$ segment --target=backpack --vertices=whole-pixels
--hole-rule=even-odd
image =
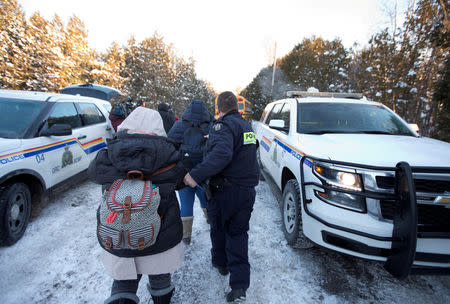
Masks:
[[[127,175],[127,179],[117,179],[113,183],[99,207],[99,213],[97,225],[97,237],[100,244],[107,250],[116,249],[131,249],[142,250],[154,244],[161,226],[161,219],[157,211],[161,200],[158,187],[148,180],[143,180],[143,174],[139,171],[130,171]],[[136,172],[139,176],[140,180],[133,177]]]
[[[119,118],[126,118],[127,116],[126,110],[124,109],[124,105],[120,104],[116,104],[113,106],[112,113],[113,115]]]
[[[204,136],[208,134],[209,123],[198,123],[188,122],[190,125],[186,128],[184,132],[183,141],[180,148],[183,156],[183,160],[189,159],[192,163],[192,166],[194,166],[201,162],[203,158],[203,153],[206,140]]]

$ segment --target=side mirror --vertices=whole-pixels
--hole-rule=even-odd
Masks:
[[[72,133],[72,129],[70,125],[68,124],[54,124],[49,128],[42,132],[41,133],[40,135],[43,136],[64,136],[71,135]]]
[[[285,130],[287,129],[284,124],[284,120],[275,119],[271,119],[273,120],[270,120],[269,125],[270,128],[283,131],[287,131]]]

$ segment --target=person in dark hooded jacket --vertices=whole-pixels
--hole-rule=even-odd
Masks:
[[[197,100],[192,100],[182,115],[182,120],[176,122],[169,132],[168,137],[181,144],[180,150],[186,163],[189,163],[190,169],[202,161],[204,149],[208,133],[213,120],[213,116],[208,110],[203,101]],[[196,194],[199,199],[200,204],[206,218],[207,218],[206,207],[206,200],[204,192],[200,185],[195,188],[187,187],[178,191],[181,205],[181,217],[183,225],[183,242],[189,246],[191,240],[193,220],[193,206]]]
[[[157,211],[161,218],[161,226],[154,244],[138,252],[136,250],[113,248],[108,249],[100,242],[103,249],[102,261],[107,271],[114,280],[111,290],[111,295],[104,304],[138,303],[139,299],[136,294],[141,277],[145,274],[150,278],[148,287],[154,303],[169,304],[175,287],[171,284],[171,273],[180,267],[184,256],[184,250],[181,242],[182,238],[182,227],[178,202],[176,197],[175,190],[183,186],[182,179],[186,170],[181,160],[181,155],[178,149],[178,144],[166,137],[162,120],[157,111],[142,107],[138,107],[120,124],[116,137],[107,141],[107,149],[101,149],[89,166],[88,173],[90,180],[107,188],[117,179],[125,179],[128,171],[139,170],[146,176],[150,176],[153,183],[159,187],[160,203]],[[102,220],[99,211],[97,215],[98,220]]]
[[[163,102],[162,102],[158,104],[158,111],[161,116],[163,121],[164,127],[166,133],[169,133],[170,128],[171,129],[175,122],[175,117],[173,113],[174,112],[170,112],[170,107],[167,103]]]

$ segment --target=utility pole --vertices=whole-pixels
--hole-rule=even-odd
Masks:
[[[272,80],[271,89],[271,95],[270,93],[272,100],[273,98],[273,91],[275,75],[276,65],[276,41],[274,44],[274,49],[273,66]]]

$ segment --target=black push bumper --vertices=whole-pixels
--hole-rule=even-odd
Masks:
[[[414,184],[413,173],[450,173],[450,168],[410,167],[408,163],[404,162],[398,163],[395,168],[389,167],[378,167],[316,158],[305,155],[301,158],[300,166],[302,197],[303,208],[308,215],[325,225],[331,228],[351,233],[380,241],[391,241],[392,245],[390,250],[383,249],[378,252],[382,252],[381,256],[385,256],[387,260],[384,266],[387,271],[397,278],[404,278],[411,274],[422,274],[427,273],[446,274],[450,274],[450,268],[417,267],[412,265],[414,261],[424,261],[424,255],[433,260],[448,263],[450,260],[450,255],[431,254],[421,253],[416,257],[416,250],[418,231],[418,211],[415,186]],[[393,218],[393,230],[392,237],[387,237],[379,236],[346,227],[339,226],[328,222],[312,213],[308,208],[308,204],[313,201],[306,198],[306,186],[314,186],[322,189],[336,191],[359,196],[381,200],[395,201],[395,206]],[[395,172],[394,193],[379,192],[366,190],[359,192],[333,187],[325,183],[305,182],[304,165],[305,163],[312,168],[317,162],[343,166],[358,169],[365,169],[382,172]],[[376,250],[374,247],[360,249],[363,250]],[[346,245],[354,248],[359,247],[354,244]],[[336,242],[343,242],[341,239]]]

